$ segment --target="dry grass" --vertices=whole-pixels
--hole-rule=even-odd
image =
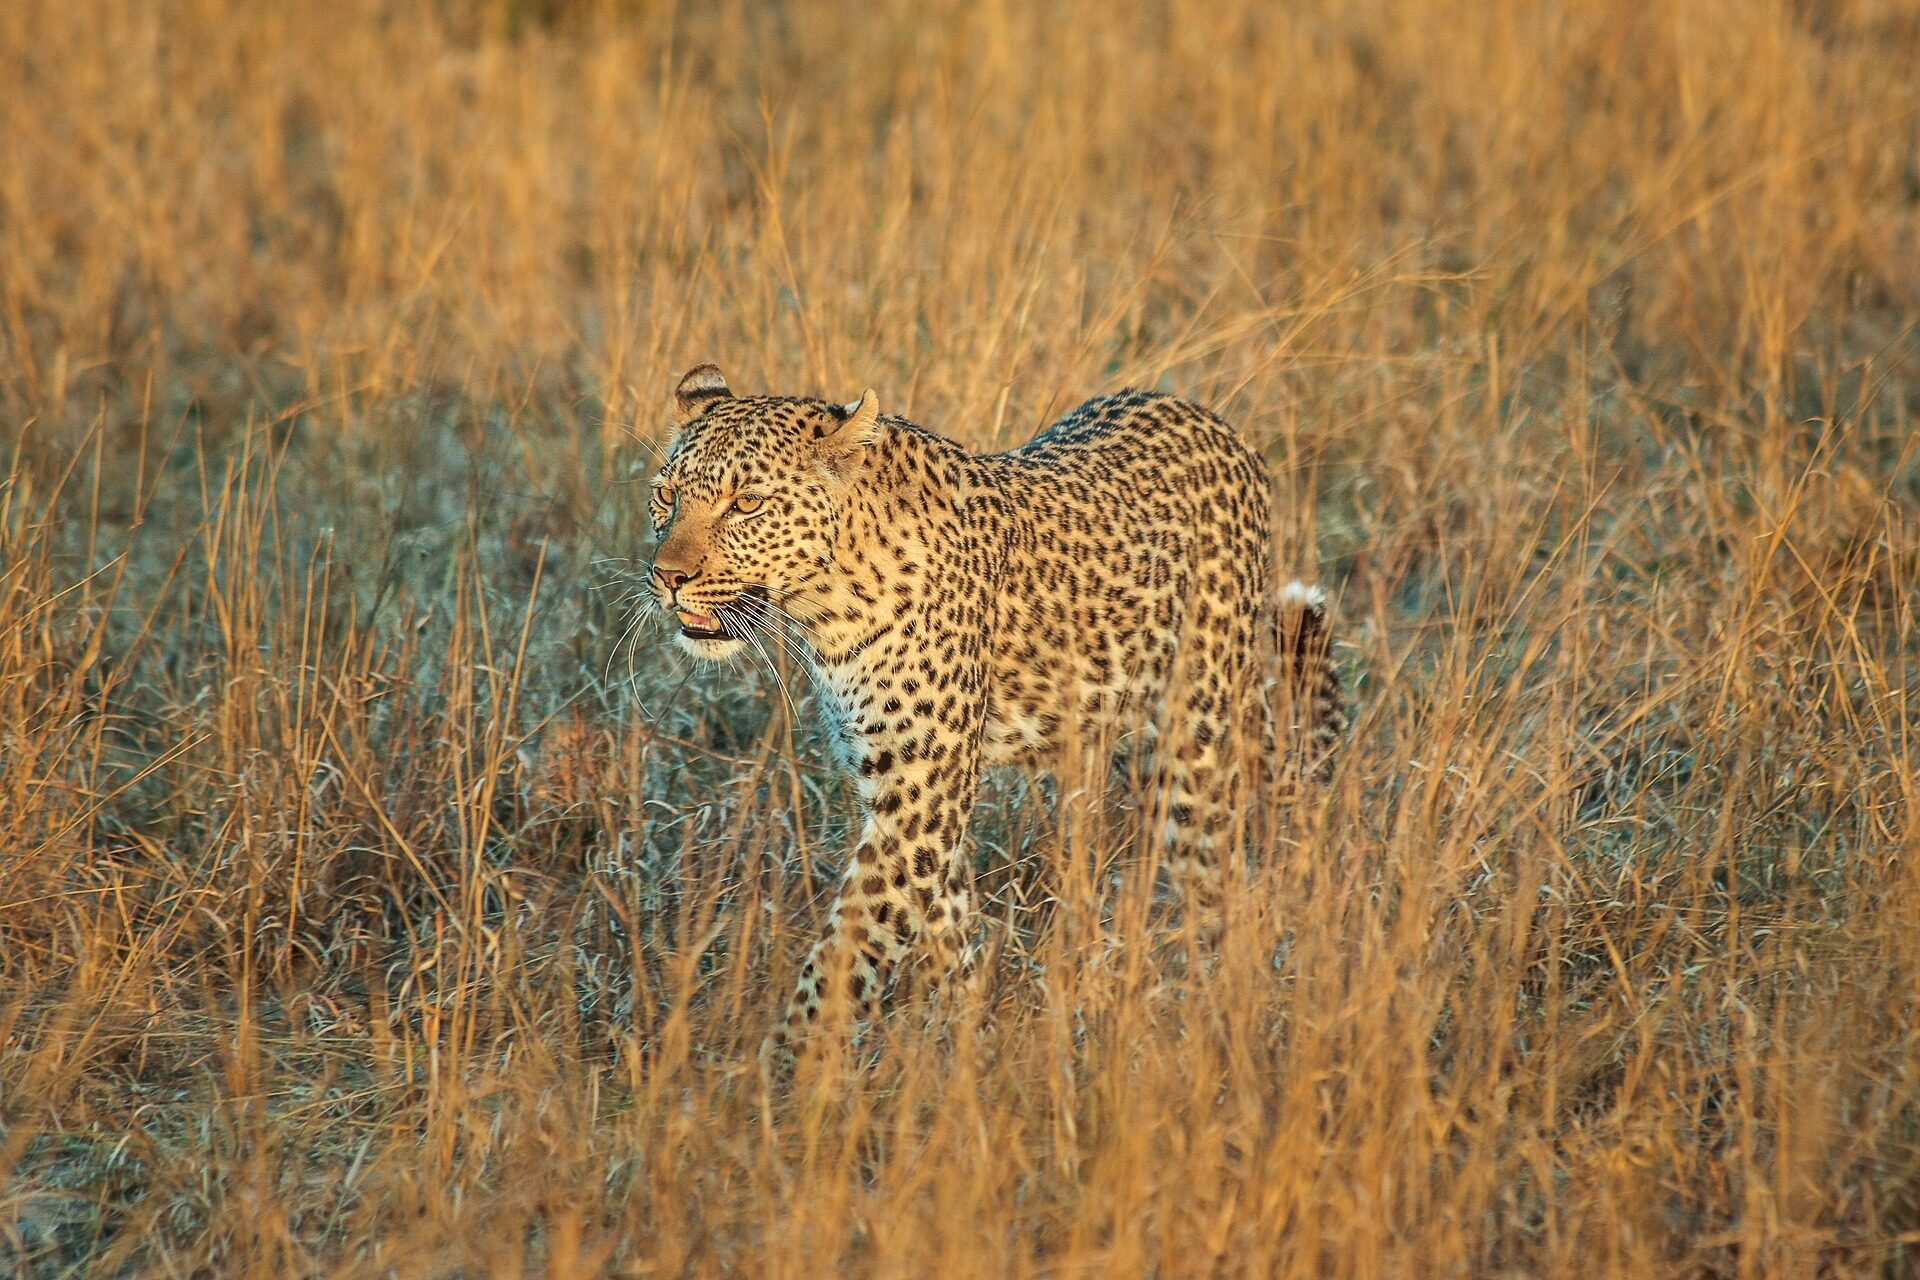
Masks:
[[[1198,4],[1173,12],[1094,3],[650,4],[15,0],[0,7],[0,471],[0,1267],[32,1274],[503,1275],[1909,1275],[1920,1265],[1920,750],[1919,594],[1920,18],[1896,0]],[[1046,791],[1002,780],[983,798],[976,845],[1004,954],[992,1023],[895,1016],[835,1093],[769,1094],[750,1064],[828,886],[852,804],[763,672],[691,672],[619,603],[642,538],[633,487],[674,375],[714,357],[740,387],[859,392],[980,447],[1019,439],[1082,396],[1133,383],[1211,400],[1268,452],[1287,563],[1333,586],[1361,715],[1317,835],[1256,854],[1215,970],[1190,976],[1163,958],[1123,826],[1060,847]]]

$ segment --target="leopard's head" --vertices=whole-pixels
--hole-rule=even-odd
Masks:
[[[734,396],[717,366],[702,363],[683,376],[674,393],[676,426],[650,494],[650,517],[658,540],[647,581],[654,600],[679,624],[678,643],[698,657],[717,660],[738,653],[754,635],[776,636],[784,625],[779,614],[804,616],[809,596],[819,591],[832,561],[844,497],[858,470],[857,461],[879,429],[879,403],[872,389],[848,406],[807,398]]]

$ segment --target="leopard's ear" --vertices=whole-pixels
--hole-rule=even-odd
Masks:
[[[842,454],[871,444],[878,438],[880,410],[877,393],[869,387],[857,402],[835,408],[827,420],[816,426],[816,438],[822,453],[829,455]]]
[[[731,398],[732,394],[720,369],[713,363],[703,363],[692,368],[684,374],[675,389],[676,426],[683,426],[702,415],[719,400]]]

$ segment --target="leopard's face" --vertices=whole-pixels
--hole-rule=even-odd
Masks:
[[[835,440],[852,416],[852,409],[810,399],[740,398],[718,393],[696,404],[670,445],[666,463],[653,478],[648,508],[657,543],[647,581],[654,601],[678,623],[677,643],[700,658],[716,660],[734,656],[756,640],[765,647],[795,625],[782,617],[803,604],[832,561],[846,479],[833,450],[822,445]]]

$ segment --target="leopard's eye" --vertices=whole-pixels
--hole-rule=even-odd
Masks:
[[[673,485],[657,484],[652,489],[648,515],[649,522],[656,533],[662,533],[673,518],[677,496],[677,490]]]
[[[762,509],[766,501],[765,495],[756,494],[741,494],[734,499],[733,506],[734,511],[741,515],[751,515]]]

